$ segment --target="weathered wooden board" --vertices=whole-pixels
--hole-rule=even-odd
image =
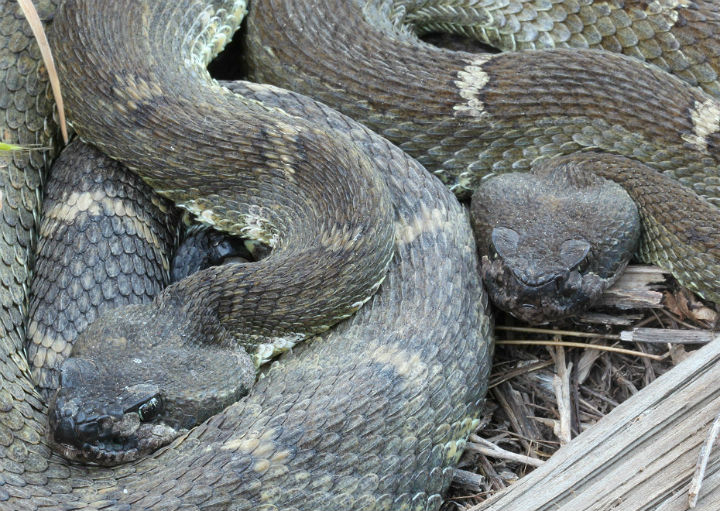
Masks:
[[[616,283],[606,290],[599,302],[598,306],[607,306],[619,309],[636,309],[657,308],[661,307],[662,292],[652,289],[659,284],[664,285],[668,274],[655,266],[639,265],[630,265]]]
[[[714,419],[720,412],[720,336],[609,413],[593,427],[559,450],[548,462],[491,499],[470,509],[474,511],[683,511],[688,509],[688,490],[701,446]],[[720,511],[720,449],[715,449],[711,456],[697,506],[698,511]]]

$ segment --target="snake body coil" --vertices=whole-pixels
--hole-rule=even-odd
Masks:
[[[345,0],[340,8],[334,0],[259,0],[253,3],[248,19],[248,47],[252,78],[310,95],[370,127],[414,156],[461,197],[476,189],[484,175],[529,170],[532,165],[560,156],[591,151],[629,157],[674,178],[716,205],[720,196],[720,101],[684,81],[636,58],[647,59],[716,93],[717,89],[720,19],[720,7],[716,2],[663,0],[648,2],[613,1],[609,2],[497,2],[496,7],[450,0],[439,7],[428,1]],[[720,301],[720,219],[716,213],[703,225],[703,236],[687,235],[688,224],[641,212],[644,227],[638,252],[642,259],[668,269],[685,285],[714,301]],[[433,47],[420,41],[416,34],[435,29],[478,36],[506,46],[555,49],[479,55]],[[692,210],[676,187],[653,187],[654,200],[666,204],[678,200]],[[571,26],[573,37],[553,42],[552,36],[559,37]],[[603,48],[622,50],[635,58],[597,50]],[[572,44],[586,48],[573,50],[561,48]],[[366,72],[369,67],[383,72]]]
[[[256,190],[271,194],[279,185],[301,177],[304,160],[347,170],[349,196],[364,188],[373,194],[366,228],[381,249],[362,291],[341,306],[336,318],[351,312],[383,276],[389,237],[394,237],[394,256],[380,291],[356,314],[333,331],[279,359],[248,396],[158,452],[130,465],[109,469],[71,464],[51,454],[46,441],[47,416],[33,386],[22,348],[22,308],[27,252],[3,261],[4,334],[0,362],[0,442],[6,455],[1,460],[0,509],[76,507],[138,509],[190,507],[228,509],[437,509],[466,436],[478,412],[487,376],[491,323],[477,273],[477,257],[463,210],[440,184],[400,150],[353,121],[305,97],[268,86],[236,84],[237,97],[209,82],[203,67],[239,22],[244,2],[99,2],[69,0],[56,22],[53,44],[67,91],[70,116],[79,134],[141,173],[155,188],[232,233],[249,229],[282,247],[281,229],[268,229],[266,212],[217,189],[215,178],[237,179],[227,157],[248,176],[269,166],[271,181],[256,181]],[[250,43],[257,75],[318,93],[324,101],[343,96],[367,122],[430,165],[457,192],[472,188],[478,167],[498,171],[528,168],[534,160],[590,148],[632,156],[671,174],[707,197],[716,198],[720,108],[715,99],[661,72],[606,53],[558,51],[487,57],[425,48],[401,22],[406,12],[417,19],[431,11],[407,9],[421,2],[357,2],[290,2],[254,1]],[[37,51],[27,49],[29,37],[11,36],[21,26],[19,13],[4,1],[0,26],[0,64],[15,63],[0,97],[7,124],[24,135],[40,129],[42,117],[21,115],[31,104],[32,79],[20,80],[20,71],[36,70]],[[28,245],[30,220],[35,201],[23,179],[13,179],[17,194],[4,190],[3,215],[21,203],[27,210],[2,222],[3,256]],[[691,282],[716,282],[719,271],[712,261],[690,259],[694,267],[677,269]],[[680,241],[705,241],[707,237],[667,235],[666,213],[658,209],[659,241],[672,248]],[[235,291],[224,288],[225,306],[212,312],[234,330]],[[310,38],[318,19],[327,22],[317,33],[347,50],[335,58]],[[326,245],[343,238],[344,224],[318,227],[315,232],[335,232]],[[387,91],[405,83],[414,87],[399,100],[391,99]],[[267,30],[271,44],[258,35],[260,21],[283,30]],[[319,51],[320,70],[314,70],[304,50]],[[701,61],[689,74],[705,79]],[[482,121],[457,130],[456,120]],[[310,331],[327,327],[323,318],[311,324]],[[428,71],[427,62],[434,62],[447,72]],[[654,8],[672,3],[666,0],[641,4]],[[369,63],[377,64],[383,73],[367,72]],[[37,172],[27,179],[29,187],[38,184]],[[308,210],[319,205],[315,201],[298,203]],[[399,34],[399,40],[388,42],[387,33]],[[319,148],[332,148],[328,157]]]

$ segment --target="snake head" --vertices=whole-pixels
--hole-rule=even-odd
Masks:
[[[481,257],[481,273],[490,298],[498,307],[527,322],[537,324],[555,321],[582,312],[598,300],[602,294],[621,274],[637,246],[640,233],[640,219],[634,202],[618,184],[596,176],[587,169],[577,167],[574,162],[549,160],[528,173],[503,174],[486,179],[472,197],[473,226]]]
[[[93,360],[80,357],[71,357],[61,365],[60,386],[50,404],[50,429],[51,440],[56,449],[67,458],[75,461],[109,466],[134,460],[167,444],[182,433],[183,429],[171,426],[164,416],[165,400],[159,386],[154,384],[142,383],[117,388],[114,381],[108,381],[104,372]]]
[[[156,301],[148,304],[128,306],[106,311],[75,340],[71,357],[65,360],[60,369],[60,385],[50,403],[49,411],[50,437],[53,448],[71,461],[109,466],[135,460],[167,444],[180,435],[244,396],[254,384],[255,368],[249,355],[233,338],[209,337],[197,332],[198,319],[173,305]]]

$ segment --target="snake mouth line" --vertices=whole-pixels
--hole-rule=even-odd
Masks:
[[[78,463],[106,466],[112,466],[136,460],[166,445],[186,431],[182,429],[177,429],[164,424],[141,424],[133,434],[128,436],[118,435],[112,435],[89,442],[72,443],[56,439],[50,433],[50,440],[59,453],[68,459]]]
[[[55,443],[59,451],[67,458],[79,463],[103,465],[114,464],[119,463],[121,458],[124,462],[136,460],[141,454],[137,451],[137,442],[128,442],[121,438],[117,438],[103,442],[93,443],[95,444],[86,443],[79,447],[72,444],[63,443],[61,444]]]

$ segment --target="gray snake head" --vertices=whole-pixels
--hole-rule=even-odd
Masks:
[[[577,314],[588,307],[609,285],[612,276],[604,277],[588,270],[590,264],[590,243],[583,239],[570,239],[563,242],[550,253],[541,254],[522,251],[520,234],[510,228],[496,227],[492,231],[487,254],[481,259],[481,274],[487,290],[497,305],[522,320],[535,325]],[[526,242],[526,245],[538,246]]]
[[[171,300],[159,304],[157,300],[152,304],[126,306],[105,312],[79,336],[73,349],[73,356],[63,362],[60,372],[60,386],[49,403],[50,440],[54,449],[71,461],[109,466],[132,461],[158,449],[244,396],[254,384],[255,368],[249,356],[234,338],[225,338],[220,334],[207,335],[207,329],[203,334],[181,305]]]
[[[622,272],[636,249],[640,234],[640,219],[635,203],[620,185],[599,177],[575,164],[575,159],[563,158],[540,163],[531,173],[504,174],[485,180],[472,197],[473,225],[482,261],[481,273],[490,297],[497,306],[522,320],[535,324],[550,322],[581,312],[594,303]]]

